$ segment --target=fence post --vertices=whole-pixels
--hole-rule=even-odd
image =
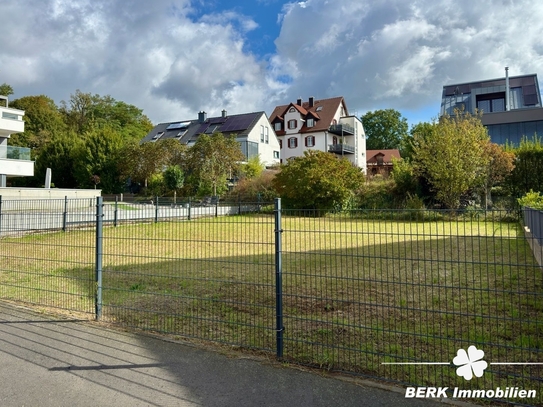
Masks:
[[[275,220],[275,269],[276,279],[275,283],[276,287],[276,338],[276,354],[278,358],[282,358],[283,354],[283,334],[284,330],[283,321],[282,298],[282,259],[281,255],[282,249],[282,233],[283,231],[281,225],[281,199],[276,197],[274,210]]]
[[[158,212],[159,198],[160,197],[156,196],[155,209],[155,218],[154,222],[157,223],[158,221]]]
[[[187,220],[191,221],[191,197],[189,197],[188,200],[188,213]]]
[[[68,198],[69,197],[65,196],[64,204],[63,221],[63,225],[62,230],[65,231],[66,231],[67,223],[67,212],[68,202]]]
[[[116,194],[115,198],[115,202],[114,217],[114,227],[118,226],[117,225],[118,213],[118,197]]]
[[[2,212],[2,195],[0,195],[0,234],[1,236],[2,226],[2,215],[3,217]]]
[[[218,217],[218,196],[215,202],[215,217]]]
[[[102,261],[103,251],[102,247],[103,237],[103,198],[98,195],[96,202],[96,246],[95,277],[96,288],[95,307],[95,319],[98,320],[101,318],[102,308]]]

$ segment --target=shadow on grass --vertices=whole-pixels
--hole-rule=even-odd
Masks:
[[[283,269],[284,359],[332,370],[341,370],[412,384],[469,388],[517,387],[542,391],[541,367],[490,365],[482,379],[467,383],[457,376],[453,365],[382,365],[386,362],[433,362],[450,363],[459,349],[474,345],[484,350],[486,362],[543,362],[543,278],[526,242],[520,234],[483,233],[450,235],[376,230],[364,232],[364,240],[356,233],[348,233],[342,238],[321,241],[314,231],[292,231],[284,233]],[[161,252],[136,255],[136,250],[129,253],[105,254],[103,278],[103,316],[105,320],[140,329],[271,352],[275,351],[275,274],[273,247],[268,246],[253,255],[241,242],[227,250],[223,247],[224,241],[210,239],[200,244],[209,246],[206,258],[195,259],[193,249],[172,238],[174,250],[161,241]],[[92,296],[94,288],[82,283],[78,290]],[[78,276],[81,269],[65,270],[64,274]]]

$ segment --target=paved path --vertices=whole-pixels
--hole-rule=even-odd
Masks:
[[[91,321],[71,320],[43,314],[0,301],[0,407],[21,406],[202,406],[297,406],[403,406],[445,406],[440,402],[405,399],[403,393],[368,386],[352,380],[342,380],[259,360],[245,358],[238,353],[235,357],[146,335],[141,335],[110,329]]]

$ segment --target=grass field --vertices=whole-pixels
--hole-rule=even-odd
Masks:
[[[446,220],[419,222],[359,219],[345,216],[314,218],[283,216],[282,230],[284,359],[419,385],[485,388],[516,386],[541,390],[542,368],[531,366],[490,366],[482,378],[467,383],[456,375],[454,366],[402,365],[383,365],[387,362],[451,362],[458,349],[474,345],[484,350],[487,362],[543,362],[543,278],[517,223]],[[273,218],[266,216],[238,216],[179,222],[132,224],[104,229],[103,252],[103,319],[143,329],[267,351],[275,350],[275,255]],[[76,231],[1,239],[0,297],[89,312],[93,312],[94,284],[94,231]]]

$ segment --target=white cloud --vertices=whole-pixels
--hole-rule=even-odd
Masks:
[[[205,3],[188,0],[155,0],[150,8],[148,0],[24,0],[1,0],[0,5],[4,36],[0,44],[0,83],[7,82],[15,88],[16,96],[45,94],[58,101],[68,98],[76,89],[113,97],[138,106],[155,122],[195,117],[200,109],[217,116],[223,108],[232,113],[264,110],[269,113],[275,105],[310,96],[320,98],[344,95],[351,111],[362,112],[379,108],[412,109],[436,106],[436,115],[443,84],[504,76],[504,66],[509,66],[511,75],[537,73],[543,65],[543,46],[539,38],[543,29],[543,5],[531,0],[502,1],[434,0],[309,0],[284,4],[277,20],[281,27],[274,55],[259,56],[248,52],[250,35],[260,28],[259,18],[275,19],[275,15],[245,17],[242,6],[227,10],[197,11]],[[267,4],[276,0],[258,0]]]
[[[232,12],[195,16],[187,1],[154,0],[152,8],[143,0],[129,2],[100,0],[74,2],[65,0],[38,0],[23,2],[4,0],[0,5],[0,12],[10,24],[4,29],[13,34],[10,41],[0,43],[0,83],[9,82],[18,94],[47,94],[57,101],[66,100],[77,88],[84,92],[107,94],[142,108],[156,122],[196,116],[199,110],[205,109],[214,114],[225,108],[233,111],[246,108],[239,100],[247,100],[253,110],[261,109],[265,98],[267,76],[265,66],[253,56],[244,51],[244,34],[257,26],[253,20]]]
[[[283,61],[286,70],[275,75],[286,75],[292,71],[294,79],[288,93],[292,101],[299,95],[321,97],[344,95],[351,109],[368,110],[389,107],[401,110],[439,104],[442,86],[448,83],[469,81],[504,76],[504,66],[509,66],[511,76],[536,72],[542,66],[543,50],[540,39],[543,26],[543,5],[532,1],[474,1],[419,0],[413,3],[400,0],[345,0],[340,2],[327,0],[306,0],[303,5],[293,2],[284,8],[281,34],[276,41],[279,55],[277,59]]]

